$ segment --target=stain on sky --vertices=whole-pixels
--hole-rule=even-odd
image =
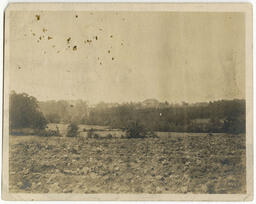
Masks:
[[[244,75],[241,68],[244,64],[243,53],[244,46],[241,40],[243,38],[242,25],[243,19],[237,14],[195,14],[159,12],[141,14],[137,13],[121,12],[117,15],[113,12],[95,12],[94,16],[87,12],[82,11],[54,12],[46,12],[37,10],[28,12],[27,11],[15,13],[11,26],[12,32],[12,61],[13,71],[18,73],[12,79],[18,83],[12,85],[14,89],[26,91],[40,99],[69,98],[69,95],[73,90],[78,98],[82,89],[82,97],[88,97],[91,101],[109,100],[118,101],[151,97],[160,98],[168,95],[170,101],[174,100],[202,101],[223,98],[227,93],[238,98],[242,95]],[[56,77],[65,80],[65,88],[56,96],[52,94],[49,87],[56,90],[62,88]],[[225,55],[232,48],[239,54],[233,59],[225,58]],[[32,78],[27,77],[31,69],[37,76]],[[121,97],[127,86],[131,87],[125,97]],[[40,78],[44,76],[50,82],[47,88],[46,81]],[[113,92],[107,94],[106,87],[110,87]],[[71,73],[66,72],[67,67],[72,67]],[[41,93],[34,91],[36,86]],[[144,88],[144,81],[149,87]],[[217,84],[224,84],[220,89]],[[91,90],[96,87],[96,94]],[[218,52],[223,58],[217,57]],[[23,68],[19,70],[17,64]],[[202,82],[208,86],[201,86]],[[233,86],[236,91],[231,92]],[[101,77],[96,76],[97,71]],[[48,74],[51,69],[53,74]],[[50,92],[46,97],[45,92]],[[35,15],[39,15],[38,21]],[[78,88],[70,90],[74,86]],[[176,89],[177,85],[182,89]],[[235,73],[230,75],[231,70]],[[79,87],[75,82],[80,83]],[[48,41],[48,36],[52,38]],[[234,16],[232,20],[230,15]],[[77,46],[76,50],[72,49]]]
[[[50,35],[45,38],[48,40],[53,40],[54,38],[54,34],[51,33],[45,25],[43,27],[42,25],[41,31],[44,33],[35,33],[37,32],[31,29],[30,30],[30,31],[35,38],[36,35],[40,36],[36,39],[36,41],[38,44],[46,42],[42,40],[46,37],[42,34],[48,33],[47,32],[52,35],[50,37]],[[56,46],[54,45],[51,47],[56,49],[56,53],[59,54],[61,53],[61,50],[66,51],[68,51],[71,47],[71,50],[76,51],[78,51],[78,46],[72,43],[71,41],[72,38],[75,38],[75,36],[71,36],[66,39],[66,42],[68,45],[67,45],[65,50],[61,49],[62,46]],[[99,33],[96,32],[94,36],[93,34],[90,39],[89,35],[88,34],[88,38],[83,40],[83,43],[89,45],[94,45],[95,42],[100,40]],[[112,39],[114,36],[114,35],[108,32],[109,33],[104,33],[104,28],[97,28],[96,24],[94,27],[96,28],[95,30],[101,31],[101,38],[104,43],[104,37],[108,36]],[[37,21],[43,20],[43,14],[41,14],[41,17],[39,14],[35,14],[35,17]],[[76,20],[79,21],[78,16],[79,18],[78,14],[74,14]],[[109,58],[110,61],[112,61],[117,57],[115,56]],[[76,44],[81,44],[75,39],[72,41],[78,43]],[[119,45],[123,46],[125,44],[122,42],[121,41]],[[110,54],[110,50],[108,49],[106,49],[108,54]],[[100,55],[98,58],[98,61],[100,56],[103,59],[108,60]],[[120,16],[120,19],[124,21],[125,19]],[[48,52],[44,51],[42,52],[45,54]],[[100,65],[103,65],[103,62],[100,62]],[[91,13],[90,11],[90,15],[93,15],[92,11]],[[25,37],[28,35],[24,34]],[[41,23],[37,24],[40,25],[40,24]],[[65,35],[65,34],[66,33],[62,34]],[[111,46],[110,46],[111,48],[113,47]]]
[[[36,14],[35,16],[37,21],[41,20],[40,19],[40,15]]]

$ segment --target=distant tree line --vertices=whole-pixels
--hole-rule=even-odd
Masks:
[[[44,129],[48,123],[69,123],[95,125],[102,125],[109,126],[113,128],[127,129],[130,124],[138,124],[151,131],[176,132],[216,132],[239,133],[244,133],[246,124],[245,120],[246,116],[245,110],[245,100],[222,100],[206,103],[189,104],[185,103],[173,105],[167,102],[163,103],[155,103],[150,105],[143,103],[128,103],[120,104],[100,103],[93,107],[89,107],[87,103],[81,100],[71,101],[54,101],[38,102],[36,98],[25,93],[18,94],[11,91],[9,103],[10,107],[9,121],[10,119],[10,129],[28,128],[39,129]]]
[[[87,103],[81,100],[75,101],[54,101],[40,102],[39,105],[46,118],[47,121],[53,123],[67,123],[74,122],[82,124],[97,125],[105,125],[114,128],[127,128],[127,125],[135,121],[143,125],[144,127],[153,131],[160,131],[191,132],[220,132],[241,133],[245,133],[245,100],[236,100],[222,100],[206,103],[202,103],[190,104],[186,103],[178,104],[170,104],[167,102],[148,105],[143,103],[132,103],[116,104],[104,103],[102,102],[93,107],[89,107]]]
[[[223,100],[207,103],[206,105],[198,106],[191,106],[187,104],[184,104],[180,106],[172,106],[161,108],[151,107],[139,108],[134,104],[125,104],[110,108],[100,109],[96,108],[92,109],[86,123],[94,125],[107,125],[116,128],[125,128],[127,123],[133,121],[138,121],[145,126],[145,127],[154,131],[196,132],[220,132],[241,133],[245,132],[245,100]]]

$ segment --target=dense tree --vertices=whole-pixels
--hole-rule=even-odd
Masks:
[[[78,136],[78,128],[77,124],[73,123],[71,123],[68,125],[67,132],[67,137],[74,137]]]
[[[10,129],[25,128],[44,129],[47,123],[46,120],[43,115],[40,111],[38,106],[38,102],[35,97],[29,95],[25,93],[18,94],[13,91],[12,91],[10,95],[9,106],[9,113]]]

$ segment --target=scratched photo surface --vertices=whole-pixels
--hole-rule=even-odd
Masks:
[[[246,194],[246,149],[245,128],[246,124],[245,97],[245,17],[243,13],[236,12],[175,12],[53,11],[33,11],[10,11],[8,86],[9,100],[9,193],[68,193],[91,194],[103,193],[126,194]]]

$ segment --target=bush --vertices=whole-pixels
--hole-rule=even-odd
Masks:
[[[72,123],[68,125],[67,132],[67,137],[74,137],[78,136],[78,125],[74,124],[76,123]]]
[[[93,136],[95,133],[93,128],[91,128],[90,130],[89,128],[88,135],[87,133],[88,138],[93,138]]]
[[[96,133],[95,132],[93,128],[91,128],[88,132],[88,138],[95,138],[96,139],[100,138],[98,134]]]
[[[36,130],[35,134],[41,136],[47,137],[56,136],[60,136],[60,133],[58,129],[56,130],[48,130],[42,129],[44,130],[41,129],[37,129],[39,130]]]
[[[127,127],[124,129],[126,133],[127,138],[145,138],[147,134],[148,131],[147,130],[143,125],[136,121],[135,123],[134,121],[129,123],[128,123]]]
[[[154,131],[149,131],[151,130],[147,131],[146,137],[149,138],[159,138]]]

